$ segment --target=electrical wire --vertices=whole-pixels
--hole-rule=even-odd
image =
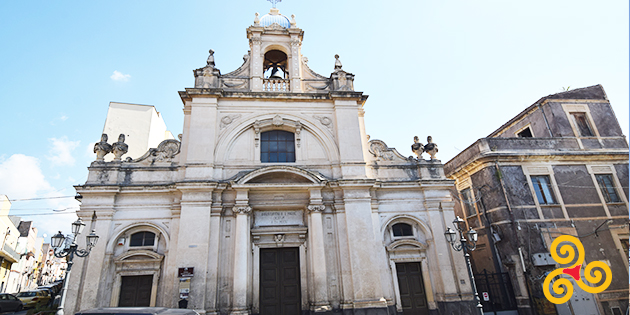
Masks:
[[[56,199],[67,198],[73,198],[77,196],[75,195],[71,195],[73,196],[66,196],[48,197],[29,198],[19,199],[10,199],[8,200],[12,202],[19,201],[23,201],[42,200]]]

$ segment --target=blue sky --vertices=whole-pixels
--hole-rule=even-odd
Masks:
[[[445,162],[478,139],[487,135],[541,97],[558,92],[567,87],[576,88],[599,84],[603,85],[626,135],[628,131],[628,1],[390,1],[285,1],[276,6],[287,16],[296,14],[297,26],[305,31],[302,52],[315,72],[328,76],[334,68],[334,55],[339,54],[345,70],[355,74],[355,88],[370,96],[365,106],[367,131],[373,139],[380,139],[406,156],[412,155],[409,148],[416,134],[423,140],[430,134],[439,146],[438,158]],[[272,5],[264,0],[232,1],[3,1],[0,5],[0,36],[3,45],[0,51],[0,95],[2,140],[0,144],[0,194],[7,194],[11,200],[74,195],[74,186],[85,182],[89,163],[94,160],[93,143],[99,140],[110,101],[153,105],[160,111],[173,134],[181,133],[183,120],[182,105],[177,92],[194,85],[192,70],[204,66],[209,49],[215,49],[216,66],[224,73],[237,69],[249,48],[245,30],[253,21],[255,12],[266,14]],[[30,219],[49,237],[60,229],[67,233],[77,204],[71,197],[38,201],[13,201],[11,213]]]

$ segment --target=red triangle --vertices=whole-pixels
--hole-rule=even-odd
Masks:
[[[577,281],[581,280],[580,279],[580,272],[581,264],[571,268],[567,268],[563,269],[563,273],[571,276]]]

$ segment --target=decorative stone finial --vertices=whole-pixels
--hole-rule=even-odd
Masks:
[[[94,151],[97,155],[96,161],[102,161],[104,160],[104,156],[109,153],[112,152],[112,146],[106,142],[109,140],[107,134],[103,133],[101,137],[101,141],[96,143],[94,147]]]
[[[335,54],[335,71],[341,70],[342,68],[342,64],[340,60],[339,59],[339,55],[337,54]]]
[[[416,155],[419,160],[422,159],[422,154],[424,151],[424,146],[423,144],[419,142],[419,138],[418,136],[414,136],[414,144],[411,145],[411,149],[414,154]]]
[[[254,26],[259,26],[260,24],[259,13],[255,12],[257,13],[255,13]]]
[[[125,135],[124,134],[120,134],[118,140],[118,142],[113,143],[112,146],[112,151],[115,156],[113,161],[120,161],[122,156],[128,152],[128,145],[124,143],[125,139]]]
[[[437,144],[436,144],[432,142],[432,138],[433,137],[429,136],[427,138],[427,143],[424,147],[424,151],[428,153],[431,157],[431,160],[436,160],[435,156],[438,151],[438,149]]]
[[[295,15],[292,14],[291,17],[291,21],[290,23],[292,28],[297,26],[296,25]]]
[[[215,50],[210,49],[209,52],[209,56],[207,60],[207,65],[213,67],[215,66],[214,55],[213,57],[214,51]]]

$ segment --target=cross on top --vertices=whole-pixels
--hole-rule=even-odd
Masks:
[[[273,8],[276,8],[276,4],[282,1],[283,0],[266,0],[272,3]]]

